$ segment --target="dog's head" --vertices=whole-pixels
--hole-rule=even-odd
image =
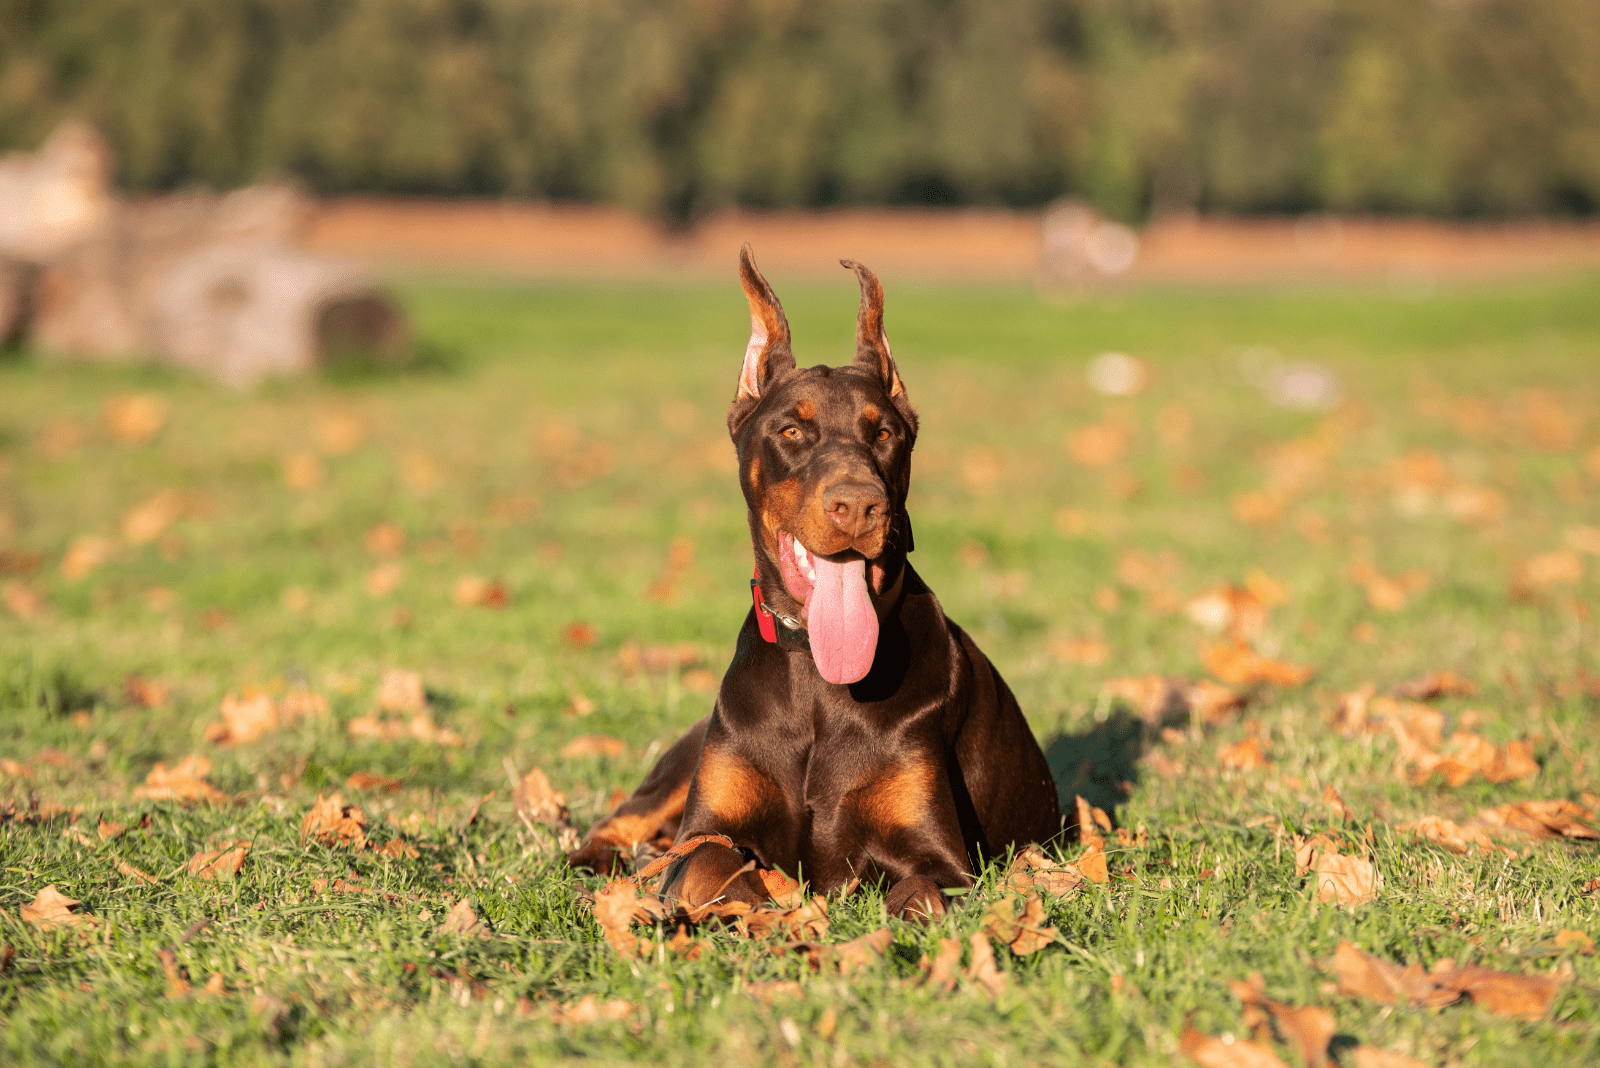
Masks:
[[[762,593],[769,605],[805,621],[814,659],[824,679],[839,684],[858,681],[870,671],[876,647],[880,606],[894,590],[905,562],[909,532],[905,506],[917,421],[892,358],[883,323],[883,290],[875,275],[859,263],[840,261],[858,275],[861,292],[855,356],[851,365],[797,369],[788,324],[777,297],[756,267],[748,244],[741,249],[740,279],[751,310],[752,330],[727,424],[737,448]]]

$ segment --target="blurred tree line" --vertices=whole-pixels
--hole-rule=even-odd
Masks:
[[[235,185],[265,174],[296,173],[322,191],[527,195],[616,202],[680,223],[728,203],[767,207],[931,202],[1030,205],[1071,193],[1124,220],[1172,210],[1417,212],[1447,216],[1594,212],[1600,205],[1600,0],[0,0],[0,148],[34,147],[64,115],[87,116],[111,137],[126,186]]]

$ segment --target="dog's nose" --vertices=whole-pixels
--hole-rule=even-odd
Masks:
[[[824,492],[824,508],[832,522],[843,532],[854,538],[873,530],[886,516],[888,503],[885,493],[877,486],[865,483],[851,482],[837,484]]]

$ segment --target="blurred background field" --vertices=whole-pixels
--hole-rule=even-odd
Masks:
[[[1197,1035],[1238,1037],[1206,1064],[1297,1053],[1231,982],[1259,972],[1273,996],[1338,1017],[1341,1066],[1592,1064],[1600,1057],[1596,596],[1600,572],[1600,24],[1579,0],[685,2],[0,0],[0,236],[0,1050],[20,1063],[420,1063],[743,1059],[761,1063],[1173,1063]],[[924,426],[914,459],[915,565],[1006,676],[1049,754],[1065,802],[1081,794],[1116,821],[1107,880],[1046,902],[1057,942],[1001,961],[1009,989],[928,978],[942,942],[983,932],[1006,893],[996,873],[933,930],[896,924],[884,958],[848,977],[782,946],[712,930],[639,961],[613,953],[590,911],[599,880],[571,875],[559,853],[710,706],[749,602],[750,542],[724,421],[749,323],[732,265],[746,239],[785,303],[802,365],[849,360],[857,298],[843,255],[882,275],[893,350]],[[1380,1003],[1333,983],[1332,955],[1346,938],[1401,965],[1481,964],[1549,987],[1532,1012]],[[1320,832],[1371,876],[1357,900],[1330,894],[1301,850]],[[880,892],[832,901],[830,945],[883,927]],[[41,921],[46,886],[81,903]],[[309,817],[338,792],[330,831]],[[555,792],[528,802],[531,769]]]

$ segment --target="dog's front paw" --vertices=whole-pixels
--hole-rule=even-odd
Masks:
[[[631,859],[627,854],[611,843],[601,840],[593,839],[582,844],[565,856],[570,868],[577,869],[586,869],[607,877],[629,874],[632,868]]]
[[[927,922],[942,917],[946,911],[942,889],[936,882],[925,876],[911,876],[895,884],[890,890],[886,899],[886,909],[889,914],[903,919]]]

